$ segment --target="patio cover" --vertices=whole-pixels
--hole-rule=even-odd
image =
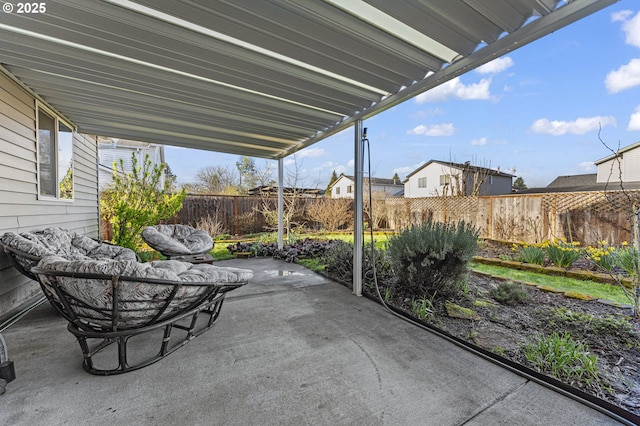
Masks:
[[[19,13],[19,3],[4,3],[0,23],[0,64],[75,125],[80,132],[278,160],[371,116],[607,6],[616,0],[285,0],[187,0],[169,1],[147,0],[49,0],[36,7],[32,2]]]

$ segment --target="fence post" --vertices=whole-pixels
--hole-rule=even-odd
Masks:
[[[238,197],[234,195],[233,199],[234,217],[234,235],[238,235]]]
[[[489,235],[490,239],[494,239],[493,218],[493,201],[494,197],[493,196],[489,198],[489,210],[488,208],[489,214],[488,212],[489,218]]]

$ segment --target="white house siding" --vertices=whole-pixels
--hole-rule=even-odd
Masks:
[[[640,148],[635,148],[635,149],[625,152],[623,158],[624,164],[624,182],[633,182],[640,181]]]
[[[355,184],[353,180],[343,175],[341,175],[335,182],[331,189],[331,198],[354,198]],[[390,195],[393,195],[402,190],[402,185],[393,186],[395,185],[373,184],[371,187],[371,191],[375,193],[380,193],[384,192]],[[369,189],[365,187],[365,192]],[[367,180],[365,177],[365,185]],[[347,191],[351,188],[351,192]]]
[[[113,180],[113,164],[116,163],[119,171],[119,166],[121,159],[125,173],[130,173],[133,169],[132,154],[137,153],[138,166],[142,166],[147,155],[152,164],[159,166],[163,164],[163,147],[160,145],[131,141],[115,141],[111,143],[100,142],[98,146],[99,166],[99,186],[101,190],[105,188],[111,184]],[[159,183],[160,187],[164,187],[164,173]]]
[[[48,226],[61,226],[94,237],[98,237],[97,149],[96,138],[74,133],[73,148],[74,172],[74,201],[38,200],[37,193],[36,134],[36,103],[34,97],[5,75],[0,72],[0,235],[8,231],[19,232],[41,229]],[[16,310],[42,294],[38,284],[19,274],[10,264],[4,253],[0,253],[0,319],[8,317]]]
[[[627,151],[622,150],[622,158],[620,162],[620,157],[614,157],[597,165],[597,183],[619,182],[622,176],[622,182],[636,182],[640,181],[640,146],[635,144],[630,147],[627,147]]]
[[[620,177],[621,173],[624,177],[624,163],[619,163],[616,158],[614,158],[598,165],[596,181],[597,183],[618,182],[620,181]]]
[[[354,194],[353,191],[355,190],[353,181],[343,175],[339,177],[334,184],[331,189],[331,198],[354,198]],[[351,192],[348,192],[348,187],[351,187]]]
[[[461,185],[462,174],[462,170],[435,162],[425,166],[425,167],[410,175],[404,184],[405,188],[404,194],[405,198],[412,198],[431,197],[444,194],[452,195],[450,187],[448,188],[441,184],[440,177],[444,175],[450,175],[450,185],[456,186]],[[486,177],[479,190],[479,195],[498,195],[511,193],[512,187],[512,180],[511,176],[494,175]],[[473,191],[474,181],[474,172],[468,172],[465,179],[466,185],[466,193],[470,195]],[[419,188],[419,183],[421,178],[426,178],[426,187]]]
[[[460,175],[460,171],[438,163],[432,163],[410,176],[408,180],[405,181],[405,189],[404,194],[405,198],[411,198],[430,197],[443,194],[444,186],[440,185],[440,175]],[[427,178],[426,187],[422,188],[419,188],[419,179],[425,177]]]

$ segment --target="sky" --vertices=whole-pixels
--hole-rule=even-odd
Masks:
[[[402,180],[411,172],[430,160],[465,162],[501,170],[522,178],[528,187],[545,187],[558,176],[596,173],[594,162],[612,153],[606,146],[614,150],[640,141],[640,1],[622,0],[607,8],[435,88],[365,121],[370,148],[371,173],[373,177],[390,178],[397,172]],[[353,175],[353,127],[298,152],[295,160],[304,180],[301,186],[325,188],[333,171]],[[234,168],[239,156],[166,146],[165,159],[180,183],[192,182],[198,170],[211,166],[228,166]],[[255,159],[257,166],[264,167],[269,163],[277,170],[276,161]],[[285,169],[292,169],[293,158],[284,160]]]

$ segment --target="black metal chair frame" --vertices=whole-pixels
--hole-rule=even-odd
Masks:
[[[211,328],[218,318],[226,293],[247,283],[205,283],[179,282],[156,279],[91,273],[78,273],[59,271],[49,271],[36,267],[31,270],[36,276],[46,296],[53,306],[69,321],[68,329],[77,339],[83,354],[83,369],[89,373],[97,375],[110,375],[124,373],[142,368],[160,360]],[[156,313],[135,326],[127,326],[123,315],[141,314],[151,308],[127,308],[122,304],[133,303],[140,303],[140,300],[127,300],[120,298],[119,287],[128,281],[142,282],[153,285],[174,286],[168,297],[160,301],[149,301],[150,306]],[[69,277],[77,279],[103,280],[110,283],[113,301],[110,309],[91,305],[85,301],[72,296],[59,285],[56,277]],[[127,342],[132,338],[158,329],[163,329],[163,335],[158,352],[134,363],[130,363],[130,349]],[[112,344],[117,345],[117,368],[100,368],[95,365],[93,357]],[[183,298],[176,298],[177,291],[184,286],[197,286],[205,289],[201,293]],[[163,316],[171,307],[171,303],[186,303],[185,307],[177,311]],[[110,321],[109,325],[100,324],[106,317]],[[174,329],[182,331],[181,335],[175,337]]]

